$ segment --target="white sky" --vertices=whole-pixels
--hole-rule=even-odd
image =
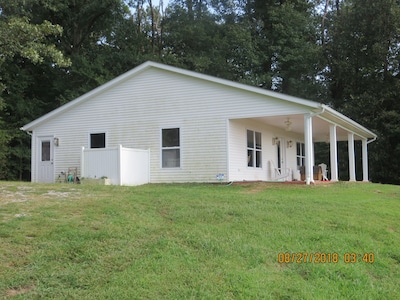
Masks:
[[[152,2],[154,6],[158,6],[160,1],[158,0],[152,0]],[[168,0],[163,0],[163,4],[164,8],[166,8],[168,4]]]

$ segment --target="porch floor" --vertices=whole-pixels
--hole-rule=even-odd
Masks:
[[[272,184],[280,184],[299,185],[305,185],[306,183],[306,181],[301,181],[297,180],[295,181],[236,181],[232,183],[235,185],[248,185],[257,183]],[[328,184],[335,183],[329,180],[327,181],[314,180],[316,181],[312,182],[311,181],[311,185],[317,185]]]

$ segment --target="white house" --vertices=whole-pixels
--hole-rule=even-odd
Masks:
[[[153,183],[170,182],[261,181],[267,181],[299,179],[299,167],[305,166],[305,183],[313,182],[313,142],[325,141],[330,143],[330,180],[338,181],[337,150],[337,141],[348,141],[350,180],[355,181],[355,165],[354,140],[362,140],[363,181],[368,181],[368,160],[367,145],[376,139],[376,135],[361,125],[323,104],[153,62],[147,62],[20,128],[32,135],[32,182],[54,182],[69,170],[77,169],[77,176],[90,177],[108,176],[114,184],[134,185],[149,182]]]

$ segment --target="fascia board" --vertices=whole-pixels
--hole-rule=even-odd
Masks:
[[[377,138],[377,135],[368,129],[351,119],[326,105],[322,105],[324,112],[319,117],[340,127],[347,131],[352,132],[362,138],[366,139],[370,138],[372,139]]]

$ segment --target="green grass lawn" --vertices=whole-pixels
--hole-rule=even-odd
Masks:
[[[59,184],[47,185],[0,182],[0,299],[284,299],[400,299],[400,186],[359,183],[355,184],[343,183],[312,186],[258,183],[232,186],[197,184],[151,185],[135,187]]]

